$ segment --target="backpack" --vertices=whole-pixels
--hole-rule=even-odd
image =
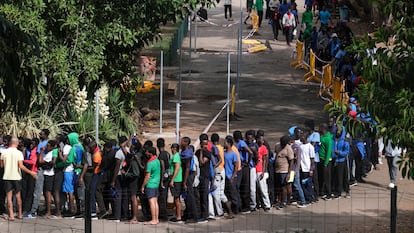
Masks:
[[[136,158],[135,155],[132,155],[130,154],[126,156],[125,160],[125,164],[122,169],[125,171],[124,176],[125,179],[127,180],[131,180],[136,179],[139,177],[140,173],[140,171],[138,163]]]

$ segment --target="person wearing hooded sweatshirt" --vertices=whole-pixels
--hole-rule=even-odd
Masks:
[[[72,215],[76,212],[72,212],[75,208],[74,207],[74,201],[76,198],[77,209],[77,213],[79,213],[83,210],[84,200],[84,192],[85,188],[84,185],[78,185],[78,179],[82,170],[82,163],[84,151],[84,147],[79,141],[79,136],[77,132],[73,132],[68,134],[68,139],[71,146],[70,150],[65,162],[66,166],[64,174],[63,192],[69,193],[70,203],[71,209]],[[75,186],[76,188],[76,194],[75,191]]]
[[[322,194],[323,199],[327,200],[331,200],[332,191],[331,188],[331,168],[332,154],[333,138],[331,132],[328,131],[328,124],[324,123],[320,125],[320,142],[319,157],[320,161],[318,165],[319,174],[323,174],[320,177],[319,184],[321,184],[320,190],[320,194]]]
[[[335,181],[336,186],[335,189],[335,194],[334,198],[340,198],[343,191],[347,192],[345,197],[350,198],[349,190],[348,173],[348,168],[347,163],[348,157],[350,153],[350,147],[349,143],[345,139],[346,132],[344,126],[336,128],[337,130],[334,142],[333,150],[333,154],[335,162],[334,168],[336,176]]]

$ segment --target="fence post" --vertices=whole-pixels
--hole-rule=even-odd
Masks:
[[[390,233],[396,233],[396,229],[397,211],[397,186],[395,186],[395,187],[391,189],[391,218]]]

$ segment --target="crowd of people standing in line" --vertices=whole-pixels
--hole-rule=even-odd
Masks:
[[[146,224],[156,225],[161,221],[169,221],[175,223],[202,223],[222,217],[230,219],[241,213],[246,214],[261,208],[266,212],[272,208],[283,209],[290,205],[304,208],[322,199],[327,201],[343,197],[351,198],[350,186],[365,182],[364,178],[379,162],[379,153],[384,152],[390,166],[390,188],[394,187],[397,173],[396,162],[403,151],[389,143],[385,147],[381,140],[366,138],[350,138],[344,127],[336,124],[332,117],[328,123],[322,123],[316,132],[313,120],[307,120],[302,127],[293,126],[289,130],[289,135],[283,136],[273,149],[265,139],[264,130],[247,130],[244,135],[237,130],[223,139],[217,134],[200,134],[200,148],[193,148],[190,137],[181,137],[180,144],[174,143],[167,149],[163,138],[158,138],[155,145],[149,140],[142,143],[134,136],[121,136],[117,142],[113,140],[106,142],[101,149],[96,142],[85,136],[80,143],[78,134],[74,132],[49,139],[49,132],[46,128],[40,132],[40,138],[29,139],[6,136],[2,137],[0,152],[2,173],[0,196],[0,211],[6,213],[5,202],[7,196],[7,209],[9,221],[15,219],[14,211],[17,210],[17,218],[36,218],[40,213],[39,201],[43,192],[46,204],[42,216],[46,218],[84,218],[85,208],[90,208],[92,219],[109,219],[115,222],[126,221],[132,224],[137,223],[141,220]],[[168,218],[167,207],[168,190],[174,199],[175,213],[173,218]],[[138,219],[138,205],[137,196],[140,200],[143,218]],[[85,206],[86,193],[90,194],[90,206]],[[182,199],[186,207],[183,212]],[[15,193],[16,203],[12,201]]]

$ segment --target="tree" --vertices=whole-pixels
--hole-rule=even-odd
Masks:
[[[0,83],[0,88],[5,91],[22,82],[26,85],[20,92],[27,94],[26,90],[34,90],[27,103],[36,103],[33,108],[43,108],[47,106],[61,106],[69,93],[77,92],[83,85],[87,87],[89,97],[93,97],[93,92],[105,81],[111,86],[119,86],[125,76],[134,76],[133,65],[140,50],[144,45],[160,37],[160,24],[164,24],[182,17],[183,0],[105,0],[97,1],[61,0],[57,1],[39,0],[18,0],[16,1],[5,1],[0,7],[1,23],[9,22],[13,37],[8,38],[6,34],[0,34],[0,41],[14,40],[24,35],[36,42],[37,47],[31,49],[23,48],[24,41],[18,40],[17,47],[10,43],[2,44],[8,51],[13,50],[14,57],[4,55],[0,57],[14,63],[9,73],[14,73],[14,77],[4,72],[0,73],[5,82]],[[188,1],[194,5],[196,0]],[[24,106],[26,111],[31,107]]]
[[[379,134],[384,136],[400,146],[407,149],[407,151],[400,165],[403,177],[408,177],[414,180],[414,82],[412,78],[414,71],[414,2],[411,0],[391,0],[382,9],[385,15],[389,16],[393,21],[389,28],[382,28],[375,32],[373,42],[367,37],[365,40],[355,43],[353,50],[363,58],[361,65],[362,73],[362,77],[366,80],[365,84],[361,85],[356,94],[360,105],[374,117],[378,123],[376,127]],[[378,51],[369,57],[365,49],[373,47],[372,42],[377,43]]]

